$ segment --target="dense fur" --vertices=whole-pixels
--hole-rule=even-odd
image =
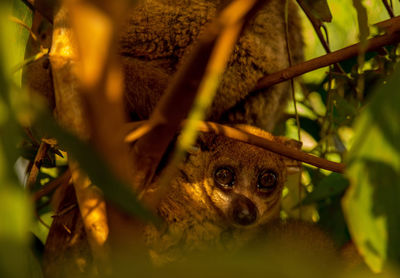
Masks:
[[[207,23],[216,17],[217,11],[228,1],[190,0],[169,1],[165,0],[144,0],[135,7],[121,35],[120,44],[120,52],[122,56],[126,75],[126,97],[127,107],[133,119],[147,119],[170,81],[172,75],[180,66],[190,52],[195,41],[204,30]],[[284,15],[284,9],[285,1],[277,0],[271,0],[256,16],[237,44],[207,118],[216,122],[245,123],[257,126],[271,131],[280,116],[289,94],[288,84],[279,84],[270,89],[261,91],[251,96],[249,94],[260,78],[268,74],[284,68],[288,66],[288,56],[286,50]],[[289,26],[290,45],[295,63],[302,59],[302,44],[299,19],[294,5],[290,5]]]
[[[267,223],[279,217],[282,190],[287,173],[286,168],[288,164],[295,165],[294,161],[288,159],[264,149],[221,136],[212,134],[201,134],[198,143],[199,150],[189,154],[185,162],[180,165],[178,177],[173,180],[165,197],[158,208],[159,216],[166,221],[165,226],[159,229],[149,225],[147,232],[147,240],[151,250],[151,254],[157,263],[163,263],[170,260],[174,260],[186,252],[211,248],[223,249],[236,248],[244,244]],[[232,218],[232,211],[235,207],[235,201],[239,198],[245,199],[254,204],[257,211],[257,219],[249,225],[238,225]],[[214,180],[215,169],[221,166],[230,166],[235,171],[236,177],[235,183],[231,190],[226,191],[217,186]],[[272,170],[277,174],[277,185],[273,192],[267,196],[260,194],[257,189],[258,176],[263,169]],[[291,145],[296,141],[273,137],[268,133],[254,127],[240,126],[240,128],[259,136]],[[150,191],[156,191],[158,184],[156,180]]]

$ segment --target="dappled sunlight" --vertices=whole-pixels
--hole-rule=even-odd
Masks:
[[[321,1],[239,0],[179,0],[105,1],[69,0],[51,1],[11,0],[0,5],[0,277],[135,277],[220,276],[335,277],[398,277],[400,265],[400,175],[399,82],[400,2],[387,0]],[[24,167],[15,168],[16,161],[27,161]]]

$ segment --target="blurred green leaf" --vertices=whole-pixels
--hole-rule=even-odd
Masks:
[[[400,135],[400,111],[399,107],[400,97],[398,90],[400,86],[400,71],[398,67],[390,80],[385,84],[379,87],[358,119],[355,126],[355,140],[353,146],[347,158],[347,175],[350,179],[351,185],[343,201],[343,207],[348,225],[353,238],[365,260],[372,270],[379,271],[383,269],[388,261],[400,262]]]
[[[342,194],[348,186],[349,184],[348,180],[341,174],[336,173],[332,173],[324,178],[315,186],[313,191],[306,196],[302,202],[303,206],[309,204],[319,201],[324,200],[330,197],[336,196]]]
[[[20,131],[12,109],[10,105],[11,80],[10,69],[14,63],[16,63],[20,57],[15,53],[23,54],[23,52],[18,52],[24,43],[19,37],[19,33],[12,32],[13,28],[8,20],[12,8],[9,1],[5,2],[3,0],[0,4],[0,98],[2,119],[0,123],[0,230],[0,277],[41,277],[40,268],[29,249],[29,227],[31,219],[31,205],[22,187],[18,182],[13,166],[18,157],[18,152],[16,146],[20,138]]]
[[[26,45],[29,37],[29,33],[27,29],[16,23],[12,22],[10,25],[10,31],[13,35],[8,38],[12,40],[12,49],[7,49],[8,54],[15,56],[10,58],[12,59],[10,64],[10,69],[21,63],[24,59]],[[12,15],[17,18],[23,22],[29,27],[32,25],[32,19],[33,17],[32,10],[28,7],[20,0],[13,0],[11,5],[12,7]],[[13,79],[15,83],[19,86],[21,85],[21,81],[22,71],[20,70],[13,74]]]

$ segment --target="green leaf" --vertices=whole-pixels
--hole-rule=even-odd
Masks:
[[[321,180],[319,184],[315,187],[313,191],[306,196],[302,202],[303,205],[310,204],[319,201],[324,200],[330,197],[336,196],[342,194],[348,186],[349,184],[348,180],[342,175],[337,173],[333,173]]]
[[[12,10],[10,1],[0,1],[0,103],[1,107],[0,118],[0,222],[0,277],[42,277],[39,266],[29,249],[29,229],[31,218],[31,207],[30,202],[18,181],[13,166],[18,156],[16,145],[20,138],[19,128],[15,117],[10,105],[11,94],[10,73],[10,69],[17,61],[23,57],[23,48],[24,42],[17,38],[20,34],[13,28],[8,20]]]
[[[398,92],[400,85],[400,71],[398,67],[390,80],[379,88],[371,98],[369,103],[357,121],[355,127],[355,135],[353,147],[350,151],[347,158],[347,174],[351,184],[343,202],[345,216],[353,239],[369,267],[376,272],[382,271],[388,261],[400,263],[400,132],[399,124],[400,120],[400,111],[399,107],[400,99]]]
[[[13,21],[10,25],[10,31],[13,35],[8,38],[12,40],[7,42],[11,45],[6,51],[10,54],[11,52],[14,57],[10,57],[14,60],[10,63],[11,68],[15,68],[15,66],[20,64],[24,60],[25,52],[26,47],[29,36],[29,31],[25,28],[18,24]],[[12,3],[12,16],[20,20],[26,24],[26,26],[31,27],[32,23],[32,19],[33,15],[31,10],[20,0],[13,0]],[[21,81],[22,71],[20,70],[13,74],[13,79],[17,85],[21,86]]]
[[[323,228],[324,231],[328,233],[338,248],[342,247],[345,244],[351,239],[349,233],[348,229],[343,213],[341,206],[341,196],[337,195],[332,198],[330,198],[329,202],[318,202],[318,212],[320,219],[318,222],[318,225]]]
[[[324,22],[331,22],[332,20],[332,16],[327,0],[303,0],[309,8],[314,16],[318,19]]]
[[[49,231],[48,227],[46,227],[38,220],[36,220],[31,226],[30,230],[43,244],[43,246],[46,242],[47,236],[49,232]],[[40,215],[41,220],[49,226],[51,226],[53,219],[54,211],[50,211],[48,212]]]
[[[31,208],[30,203],[25,193],[22,188],[12,181],[8,180],[7,175],[0,175],[0,262],[0,277],[20,278],[29,277],[41,277],[36,275],[39,266],[33,263],[29,248],[29,227],[31,219]],[[2,153],[0,153],[0,159],[4,158]]]

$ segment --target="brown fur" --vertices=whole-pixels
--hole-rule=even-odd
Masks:
[[[129,20],[123,30],[120,41],[120,52],[122,56],[126,75],[126,99],[128,109],[135,119],[147,119],[151,113],[174,73],[189,54],[194,43],[200,34],[204,31],[206,24],[216,16],[218,10],[227,1],[187,0],[170,1],[164,0],[145,0],[134,8]],[[271,0],[256,16],[238,42],[235,48],[212,106],[208,112],[207,119],[222,122],[251,124],[271,131],[280,116],[289,94],[288,83],[280,84],[251,96],[249,94],[259,79],[267,74],[288,67],[288,56],[286,50],[284,15],[284,7],[285,1],[277,0]],[[290,44],[295,64],[302,59],[302,41],[300,31],[300,22],[294,5],[290,5],[289,28]]]
[[[157,263],[162,263],[175,259],[186,252],[211,248],[223,249],[228,248],[236,248],[245,243],[267,223],[279,217],[282,188],[286,179],[286,158],[261,148],[227,138],[223,136],[211,134],[201,134],[198,144],[201,149],[188,155],[187,159],[179,168],[179,176],[173,180],[165,197],[158,208],[159,216],[166,221],[164,228],[158,229],[152,226],[147,227],[147,240],[151,250],[151,254]],[[242,226],[237,224],[232,218],[232,208],[235,198],[242,198],[246,198],[254,204],[258,212],[256,220],[249,225]],[[233,189],[228,192],[217,186],[214,180],[214,170],[221,166],[230,166],[235,171],[236,179]],[[278,177],[277,185],[273,192],[267,196],[260,194],[257,190],[257,180],[260,172],[266,169],[274,170]],[[257,135],[283,143],[285,139],[273,137],[268,133],[254,127],[238,126],[242,129]],[[156,180],[150,191],[156,191],[158,185]]]

